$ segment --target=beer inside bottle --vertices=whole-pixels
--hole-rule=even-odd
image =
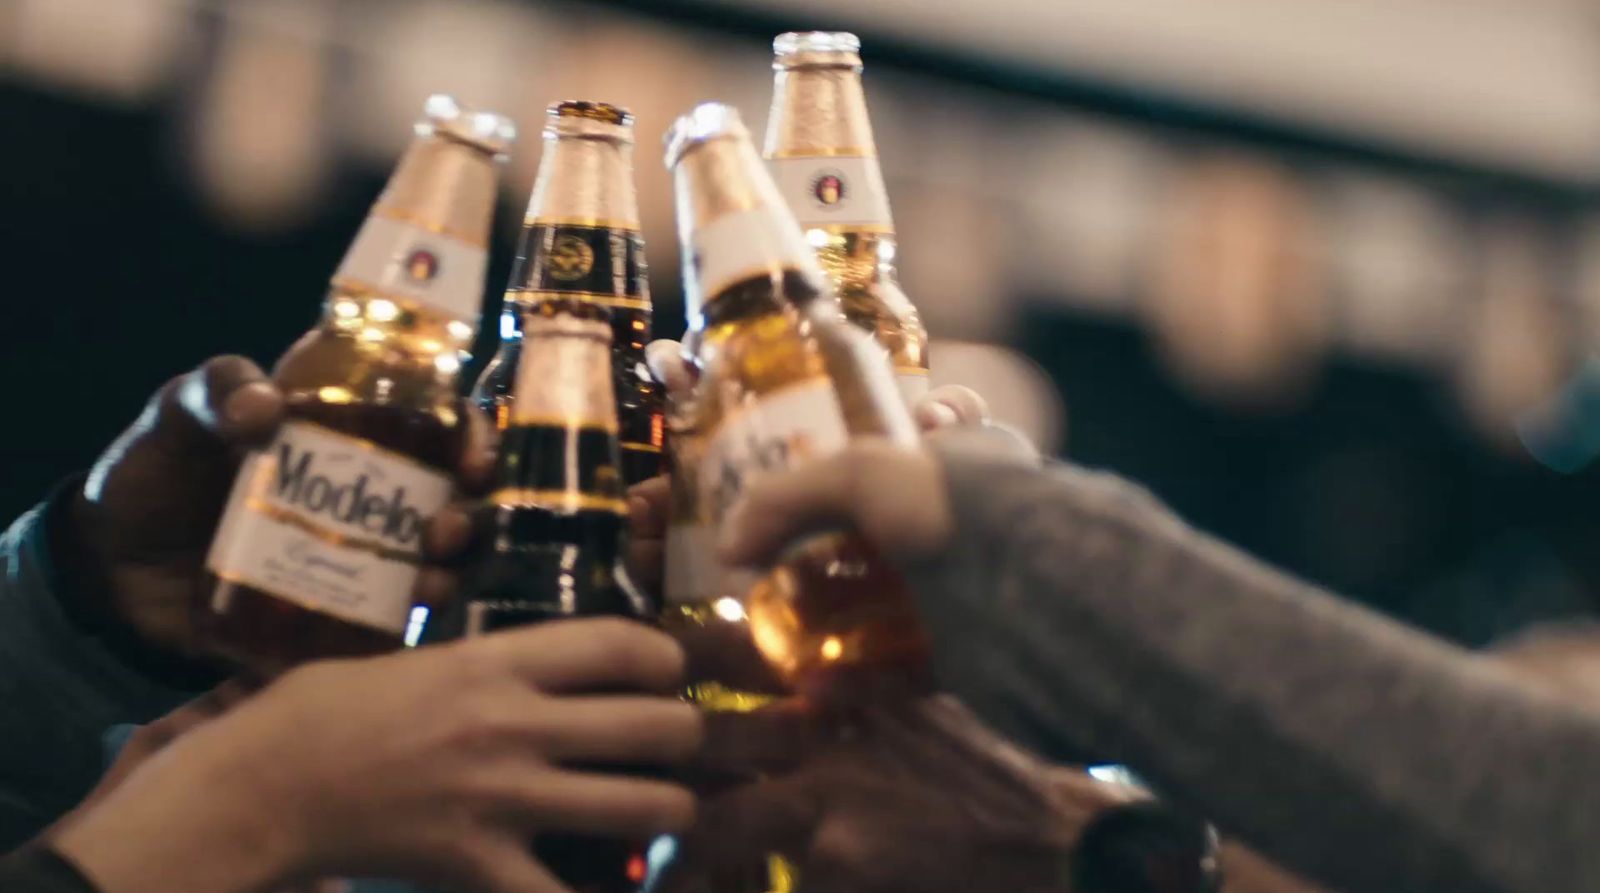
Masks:
[[[806,241],[833,283],[847,319],[872,335],[888,351],[902,395],[911,403],[922,396],[928,388],[928,337],[920,316],[898,284],[895,268],[896,236],[865,100],[859,39],[845,32],[784,33],[774,40],[774,94],[763,151],[778,188],[804,230]]]
[[[216,584],[200,621],[214,650],[265,671],[313,658],[381,652],[399,647],[411,610],[424,526],[449,498],[463,429],[456,398],[456,377],[474,335],[497,178],[496,161],[508,151],[514,132],[509,122],[497,115],[469,112],[443,96],[430,98],[414,139],[332,279],[322,320],[280,359],[272,375],[287,398],[287,419],[272,444],[246,457],[206,562]]]
[[[566,298],[550,298],[522,307],[521,333],[525,350],[519,362],[507,427],[503,433],[492,492],[473,515],[475,551],[464,574],[463,633],[468,636],[562,618],[612,616],[653,621],[659,609],[629,582],[621,563],[627,516],[619,464],[617,418],[610,367],[611,328],[607,309],[599,304]],[[644,847],[635,842],[550,833],[535,842],[540,859],[576,893],[633,893],[645,879]]]
[[[554,298],[594,303],[610,310],[614,376],[623,480],[629,485],[663,472],[663,394],[646,367],[644,349],[651,335],[652,309],[632,171],[632,117],[626,110],[604,103],[565,100],[548,108],[544,155],[527,210],[518,253],[507,289],[501,323],[501,349],[480,378],[475,397],[503,430],[509,423],[522,344],[521,321],[524,308]]]
[[[918,436],[882,351],[868,336],[843,321],[823,275],[734,110],[707,103],[679,121],[669,135],[668,162],[674,173],[680,236],[684,243],[686,298],[699,377],[694,400],[695,428],[702,435],[696,480],[699,509],[707,524],[717,525],[750,479],[839,450],[851,436],[873,434],[915,447]],[[830,690],[876,690],[879,683],[921,685],[927,647],[902,578],[860,537],[841,533],[815,537],[797,546],[773,572],[753,582],[717,568],[707,593],[674,612],[708,623],[732,617],[742,608],[757,648],[797,688],[826,684]]]

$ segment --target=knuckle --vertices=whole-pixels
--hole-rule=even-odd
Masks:
[[[659,791],[645,801],[649,808],[647,815],[650,823],[664,832],[681,832],[693,826],[697,810],[697,804],[694,795],[684,787],[663,785]]]
[[[661,737],[671,758],[680,760],[689,758],[700,751],[706,740],[706,721],[702,710],[689,704],[678,702],[669,702],[664,711],[663,733]]]

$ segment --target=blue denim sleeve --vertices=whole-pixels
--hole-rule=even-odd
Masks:
[[[68,615],[57,592],[58,569],[52,568],[48,540],[51,515],[65,510],[62,492],[20,518],[0,537],[0,853],[22,844],[76,804],[89,791],[104,769],[102,736],[113,724],[145,721],[165,713],[192,696],[131,669]]]

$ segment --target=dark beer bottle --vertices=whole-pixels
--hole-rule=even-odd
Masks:
[[[630,485],[663,472],[663,393],[646,368],[644,350],[651,333],[652,311],[632,168],[632,116],[624,109],[605,103],[566,100],[548,108],[544,154],[527,209],[519,250],[508,285],[500,324],[501,348],[481,377],[474,397],[503,430],[508,425],[522,346],[521,309],[551,298],[574,299],[605,306],[611,314],[613,361],[623,482]]]
[[[501,628],[576,616],[619,616],[654,621],[656,608],[631,585],[620,565],[627,512],[620,466],[617,419],[611,373],[609,314],[605,307],[573,299],[552,298],[523,306],[522,335],[525,349],[520,359],[507,426],[502,433],[493,491],[474,512],[474,553],[463,584],[464,635],[478,635]]]
[[[549,297],[522,306],[520,329],[523,346],[497,462],[494,489],[473,514],[474,551],[463,578],[462,633],[469,636],[567,617],[617,616],[653,622],[659,609],[630,583],[622,566],[627,514],[619,456],[617,416],[611,370],[611,324],[607,307],[580,299]],[[557,834],[541,837],[535,844],[541,860],[577,893],[633,893],[643,884],[646,866],[643,847],[636,842]]]
[[[424,525],[452,494],[452,473],[464,428],[458,412],[457,377],[479,315],[489,229],[496,195],[497,167],[515,136],[509,121],[497,115],[465,111],[447,96],[430,98],[416,135],[333,277],[322,321],[284,354],[272,375],[287,397],[288,418],[273,442],[244,461],[207,560],[216,585],[200,620],[213,650],[268,672],[305,659],[379,652],[399,647],[408,621]]]

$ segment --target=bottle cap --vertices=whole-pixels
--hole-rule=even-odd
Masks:
[[[684,153],[694,146],[718,138],[739,137],[748,138],[748,133],[736,109],[724,103],[708,102],[697,105],[689,112],[679,117],[664,135],[665,155],[664,160],[668,169],[673,169]]]
[[[625,108],[608,103],[584,100],[566,100],[549,105],[547,115],[552,118],[579,118],[599,121],[617,126],[627,127],[633,124],[633,114]]]
[[[436,134],[475,146],[498,158],[503,158],[508,154],[516,138],[516,127],[507,117],[490,111],[477,111],[464,106],[452,97],[444,94],[436,94],[429,97],[424,106],[424,118],[415,125],[415,132],[419,135]]]
[[[773,52],[780,57],[801,53],[859,53],[861,46],[859,38],[854,33],[815,31],[811,32],[790,32],[779,35],[773,40]]]

